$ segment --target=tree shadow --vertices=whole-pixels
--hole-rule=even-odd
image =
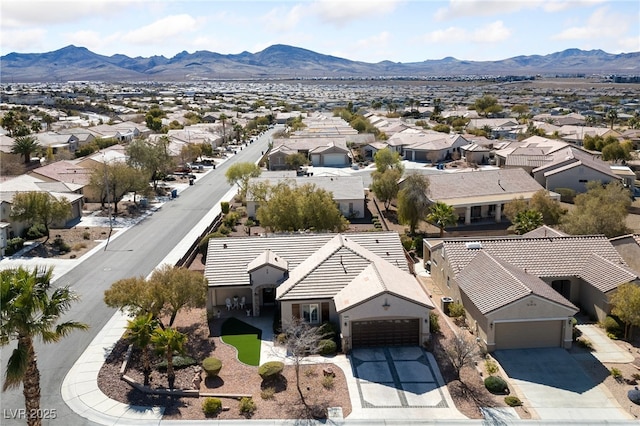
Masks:
[[[286,391],[288,386],[288,382],[285,376],[281,375],[277,376],[272,378],[270,378],[263,380],[260,386],[261,390],[264,390],[269,388],[273,388],[276,394],[278,393]]]

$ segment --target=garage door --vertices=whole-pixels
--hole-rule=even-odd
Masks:
[[[354,321],[351,326],[352,336],[352,347],[358,347],[385,346],[410,346],[419,345],[419,319],[397,319],[395,320],[382,320],[360,321]]]
[[[339,154],[325,154],[323,157],[324,165],[327,166],[344,166],[345,164],[345,154],[341,154],[337,153]]]
[[[539,321],[525,322],[503,323],[495,323],[496,330],[495,337],[496,349],[516,349],[531,348],[562,347],[562,329],[564,321],[555,320],[553,321]]]

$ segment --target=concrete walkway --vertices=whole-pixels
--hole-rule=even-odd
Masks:
[[[602,363],[626,363],[633,362],[635,358],[633,354],[621,347],[618,343],[607,336],[605,331],[596,324],[579,324],[576,326],[581,332],[583,337],[592,343],[593,347],[591,354]]]

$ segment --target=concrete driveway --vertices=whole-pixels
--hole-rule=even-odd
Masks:
[[[495,351],[494,355],[510,379],[525,399],[525,404],[534,410],[541,420],[584,420],[585,422],[603,420],[624,420],[632,418],[618,406],[617,402],[602,383],[595,383],[582,369],[578,363],[566,350],[558,348],[546,348],[542,349],[520,349]]]
[[[457,410],[449,394],[435,360],[431,354],[418,347],[382,347],[378,348],[354,349],[349,356],[357,392],[352,398],[352,412],[348,419],[392,419],[396,420],[409,419],[462,419],[466,418]]]

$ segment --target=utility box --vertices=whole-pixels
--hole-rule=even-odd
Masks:
[[[444,314],[448,316],[449,316],[450,313],[449,310],[450,305],[453,303],[453,299],[450,297],[442,297],[441,300],[441,308]]]

